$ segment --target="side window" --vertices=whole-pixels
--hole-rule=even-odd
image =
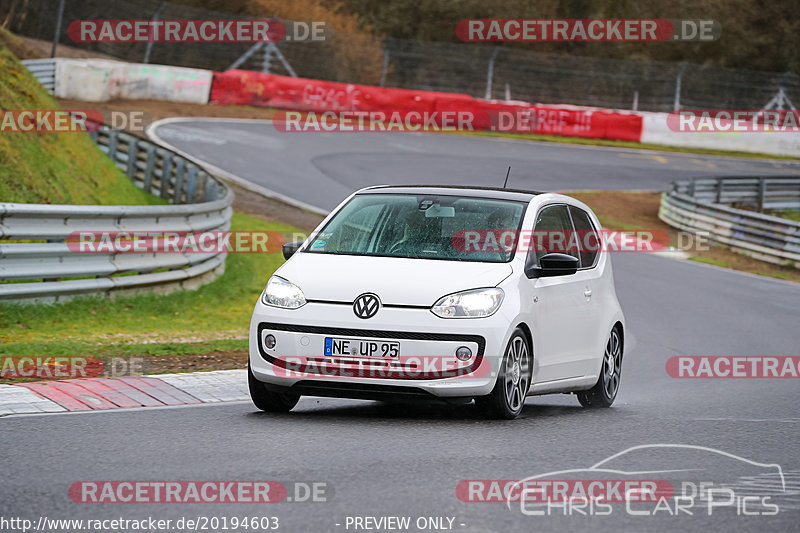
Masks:
[[[581,264],[584,268],[593,266],[595,262],[600,249],[601,242],[599,234],[592,224],[588,214],[584,211],[571,205],[570,210],[578,238]]]
[[[531,241],[532,250],[536,255],[536,265],[539,265],[540,258],[548,253],[563,253],[579,258],[579,252],[568,210],[566,205],[552,205],[539,210],[535,224],[533,237]]]

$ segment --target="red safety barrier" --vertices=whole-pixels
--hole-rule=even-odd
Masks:
[[[215,73],[209,101],[213,104],[232,105],[247,105],[307,111],[410,111],[433,112],[435,100],[443,95],[464,98],[471,98],[465,95],[386,88],[266,74],[256,72],[239,70],[231,70],[223,73]]]
[[[642,129],[642,117],[635,113],[579,106],[530,104],[523,102],[503,102],[482,100],[463,94],[388,88],[273,75],[241,70],[232,70],[214,74],[209,103],[223,105],[243,105],[318,112],[373,112],[429,115],[445,112],[469,113],[474,118],[470,123],[472,129],[604,139],[624,140],[639,142]]]
[[[637,114],[590,107],[517,104],[510,104],[502,102],[487,102],[479,101],[490,118],[493,130],[495,131],[603,139],[627,140],[636,142],[640,139],[642,127],[642,117]]]

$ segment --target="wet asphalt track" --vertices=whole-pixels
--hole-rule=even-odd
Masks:
[[[619,297],[629,323],[622,386],[614,408],[597,413],[581,409],[572,395],[529,398],[521,418],[512,422],[483,421],[471,406],[398,406],[346,400],[304,399],[289,415],[261,415],[248,403],[66,415],[14,417],[0,420],[0,447],[3,451],[1,516],[76,518],[236,516],[279,516],[282,532],[346,531],[346,516],[453,516],[455,532],[671,530],[712,531],[795,530],[800,519],[800,417],[797,410],[800,384],[797,380],[679,380],[668,377],[664,363],[672,355],[800,355],[800,285],[642,254],[617,254],[613,260]],[[328,209],[355,188],[374,183],[483,183],[512,163],[514,186],[541,189],[659,189],[676,177],[695,175],[798,172],[789,164],[441,136],[376,134],[358,136],[288,135],[271,131],[263,125],[195,122],[160,127],[157,132],[165,140],[213,164],[276,191]],[[776,516],[742,517],[734,507],[716,510],[711,517],[699,503],[693,516],[632,516],[618,503],[610,516],[559,516],[528,516],[495,503],[461,503],[454,490],[463,479],[518,479],[547,472],[587,467],[634,445],[674,443],[711,447],[754,461],[782,465],[787,487],[773,497],[780,510]],[[329,503],[283,503],[272,505],[78,505],[69,500],[67,489],[76,480],[239,480],[326,481],[333,489]],[[745,485],[751,472],[743,462],[704,464],[709,478],[726,477]],[[697,458],[683,451],[667,458],[673,468],[698,468]],[[653,465],[664,456],[652,451]]]

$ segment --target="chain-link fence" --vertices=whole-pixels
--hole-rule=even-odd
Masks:
[[[421,42],[377,38],[371,35],[335,32],[327,42],[281,42],[273,47],[262,46],[240,63],[239,68],[328,80],[393,87],[466,93],[478,97],[524,100],[537,103],[570,104],[650,111],[671,111],[677,107],[688,109],[761,109],[771,103],[773,108],[790,108],[792,101],[800,105],[800,77],[792,73],[767,72],[685,63],[607,59],[544,53],[494,45]],[[252,45],[248,43],[76,43],[69,39],[66,30],[71,21],[82,19],[215,19],[235,19],[244,17],[152,0],[66,0],[59,42],[133,62],[145,62],[220,70],[226,70],[251,49]],[[56,31],[59,0],[0,0],[0,16],[6,28],[18,34],[51,41]],[[291,67],[291,72],[280,59],[281,55]]]

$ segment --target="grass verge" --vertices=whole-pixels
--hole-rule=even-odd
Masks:
[[[0,138],[0,201],[16,203],[138,205],[162,204],[163,201],[138,189],[96,146],[87,134],[78,132],[65,133],[43,132],[14,132],[5,131]],[[18,60],[9,47],[15,45],[15,38],[0,27],[0,110],[59,110],[59,106],[28,70]],[[3,115],[5,119],[12,115]]]
[[[768,214],[796,222],[800,222],[800,211],[793,211],[791,210],[787,211],[781,210],[783,211],[775,211]]]

